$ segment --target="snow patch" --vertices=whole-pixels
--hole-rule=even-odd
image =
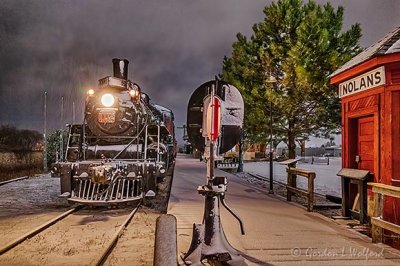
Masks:
[[[231,85],[224,85],[225,93],[225,100],[222,105],[222,112],[221,125],[233,125],[242,127],[244,115],[244,104],[243,99],[238,89]]]
[[[400,39],[398,39],[386,52],[385,54],[395,53],[400,52]]]

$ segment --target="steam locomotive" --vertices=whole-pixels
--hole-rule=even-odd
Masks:
[[[85,105],[84,122],[80,124],[69,125],[69,134],[65,156],[66,161],[58,164],[61,184],[61,195],[70,201],[88,205],[109,205],[133,202],[141,199],[146,196],[155,196],[157,191],[157,182],[167,175],[172,175],[176,153],[176,143],[174,129],[174,116],[172,110],[151,102],[147,94],[142,91],[139,85],[128,80],[128,60],[113,58],[113,76],[108,76],[99,80],[99,85],[97,89],[88,91]]]

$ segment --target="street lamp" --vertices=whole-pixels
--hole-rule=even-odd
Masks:
[[[269,153],[270,179],[269,194],[274,194],[273,187],[273,149],[272,151],[273,144],[273,125],[272,106],[272,99],[270,99],[270,144]],[[271,75],[270,76],[269,78],[266,82],[271,84],[270,88],[271,92],[271,96],[272,95],[272,91],[274,84],[278,83],[277,82],[276,78]]]

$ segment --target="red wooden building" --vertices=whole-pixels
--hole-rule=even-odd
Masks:
[[[345,64],[331,75],[331,84],[338,86],[341,100],[342,114],[342,168],[348,168],[368,170],[373,173],[369,181],[387,184],[400,187],[400,27],[398,27],[378,42],[365,50]],[[390,198],[384,201],[383,214],[383,219],[396,224],[400,225],[400,200]],[[368,190],[368,213],[370,213],[372,193]],[[393,241],[387,239],[387,244]]]

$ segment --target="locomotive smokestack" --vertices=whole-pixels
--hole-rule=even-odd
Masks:
[[[121,59],[115,58],[113,60],[112,58],[113,66],[113,73],[114,77],[126,80],[128,79],[128,67],[129,61],[125,59]]]

